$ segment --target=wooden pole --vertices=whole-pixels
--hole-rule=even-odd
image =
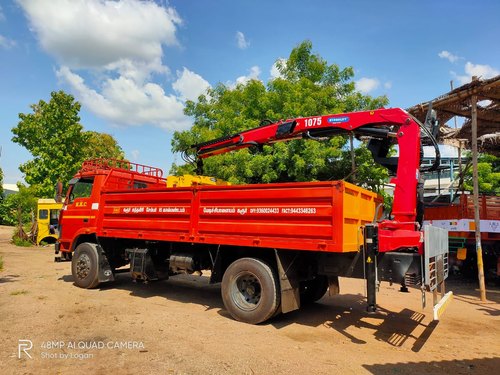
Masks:
[[[463,177],[462,158],[461,156],[462,154],[462,142],[459,138],[458,156],[459,172],[459,179],[458,177],[459,185],[461,181],[462,181]],[[462,192],[462,196],[464,193],[464,189],[463,184],[461,184],[462,185],[457,187],[461,187]],[[459,193],[457,188],[457,194]]]
[[[457,128],[457,119],[455,115],[454,117],[454,127],[456,131]],[[454,89],[454,87],[453,80],[450,81],[450,86],[452,92]]]
[[[473,173],[473,196],[474,208],[475,230],[478,274],[481,301],[486,301],[486,293],[484,275],[481,241],[480,221],[479,198],[478,173],[478,164],[477,129],[477,95],[471,95],[471,115],[472,145]],[[472,77],[473,82],[477,80],[477,77]]]

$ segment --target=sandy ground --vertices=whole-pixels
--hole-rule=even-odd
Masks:
[[[365,315],[364,288],[362,281],[341,279],[341,296],[325,297],[314,305],[276,318],[265,324],[253,326],[233,321],[222,306],[219,285],[209,285],[206,277],[182,276],[146,285],[133,283],[127,274],[118,275],[116,282],[94,290],[84,290],[74,286],[69,263],[54,263],[53,247],[20,248],[8,243],[12,228],[0,227],[0,255],[4,260],[4,269],[0,274],[0,330],[3,343],[0,347],[0,374],[105,374],[109,373],[132,374],[431,374],[495,374],[500,368],[500,289],[488,290],[488,302],[480,303],[475,285],[462,282],[448,282],[448,287],[456,293],[456,297],[438,324],[432,324],[432,308],[421,309],[419,292],[400,293],[397,286],[382,285],[379,297],[380,312],[375,315]]]

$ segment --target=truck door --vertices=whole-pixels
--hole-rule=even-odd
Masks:
[[[95,213],[93,217],[91,208],[92,204],[91,200],[92,190],[94,182],[94,177],[84,177],[70,181],[70,189],[66,199],[66,206],[61,217],[63,218],[63,224],[60,229],[61,240],[65,242],[72,242],[76,233],[81,230],[94,225],[95,221]]]
[[[49,210],[45,208],[40,208],[39,206],[38,210],[38,214],[37,225],[38,225],[37,232],[38,230],[37,237],[37,244],[40,244],[41,241],[49,235],[49,219],[48,221],[49,214]]]

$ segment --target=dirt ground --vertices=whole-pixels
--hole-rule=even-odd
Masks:
[[[13,228],[0,227],[0,254],[4,261],[4,269],[0,274],[0,330],[3,343],[0,347],[0,374],[105,374],[115,372],[122,374],[424,374],[495,374],[500,367],[500,289],[488,289],[488,301],[481,304],[475,284],[462,282],[448,282],[448,289],[454,290],[455,298],[438,324],[433,324],[431,307],[421,310],[420,292],[400,293],[397,286],[382,285],[378,298],[380,312],[374,315],[365,314],[363,282],[357,280],[341,279],[341,295],[324,298],[314,305],[275,318],[267,323],[255,326],[239,323],[229,317],[222,304],[219,285],[209,285],[207,276],[180,276],[146,285],[132,282],[128,274],[119,274],[115,282],[94,290],[84,290],[74,286],[69,263],[54,263],[53,247],[20,248],[8,243]]]

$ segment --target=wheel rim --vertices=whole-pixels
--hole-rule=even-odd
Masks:
[[[258,278],[252,273],[248,271],[243,271],[236,275],[232,284],[231,291],[231,297],[234,303],[242,310],[247,311],[251,311],[257,308],[261,299],[261,285]]]
[[[76,276],[80,279],[85,279],[89,274],[91,266],[91,262],[90,259],[87,254],[82,254],[78,259],[76,266]]]

